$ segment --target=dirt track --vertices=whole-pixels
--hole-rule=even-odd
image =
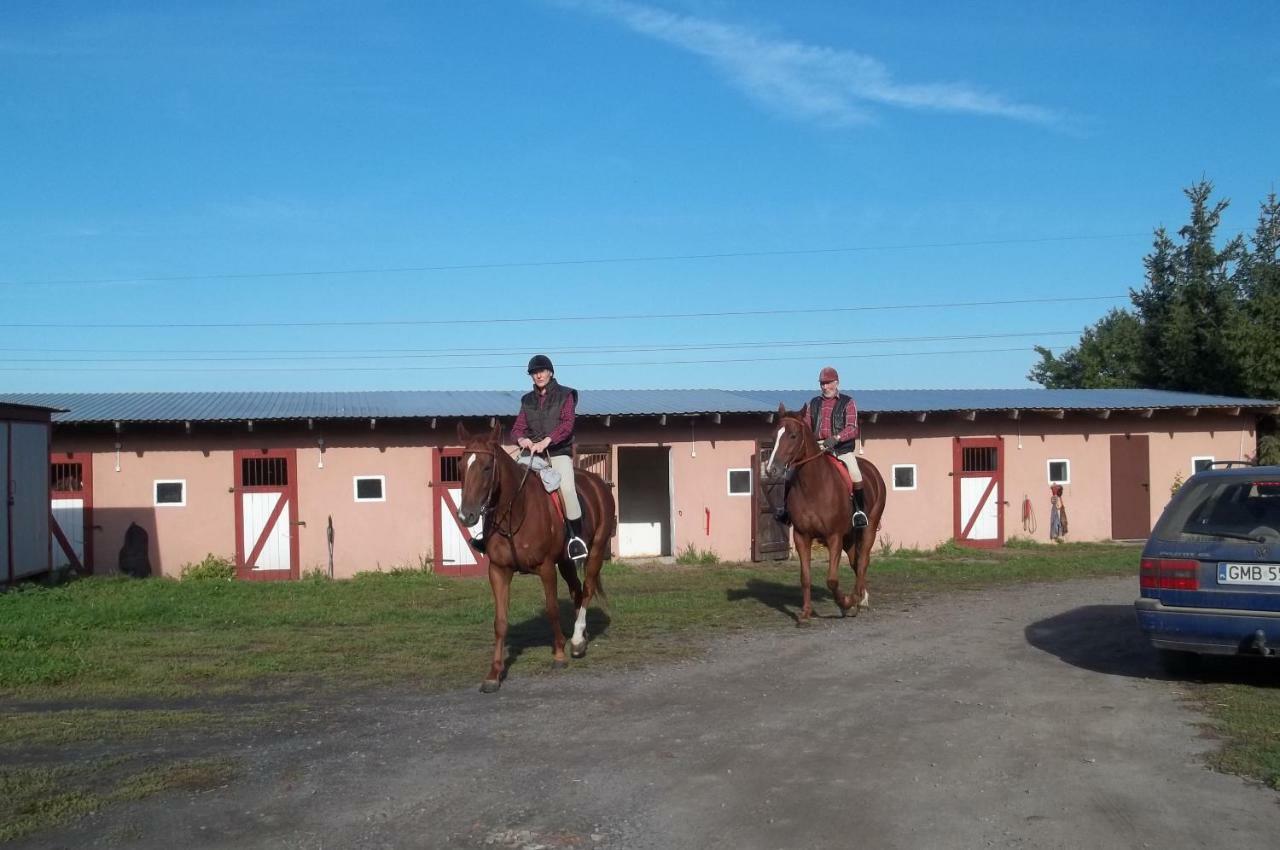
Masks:
[[[1132,612],[1133,580],[1096,580],[978,592],[868,612],[854,621],[821,620],[811,628],[724,639],[697,660],[629,673],[523,678],[518,667],[496,697],[470,690],[426,698],[400,695],[352,701],[325,726],[306,725],[237,749],[247,774],[227,789],[187,796],[170,795],[100,813],[67,830],[17,844],[30,847],[265,848],[562,847],[603,848],[885,848],[1276,847],[1280,810],[1274,791],[1205,769],[1199,755],[1212,745],[1136,633]],[[520,664],[544,663],[530,651]]]

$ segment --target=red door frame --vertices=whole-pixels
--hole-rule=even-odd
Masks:
[[[92,507],[93,501],[93,456],[91,452],[50,452],[50,465],[57,463],[80,463],[81,469],[82,491],[60,491],[52,489],[54,482],[50,481],[50,502],[54,499],[81,499],[83,503],[83,520],[84,560],[81,564],[73,552],[69,541],[50,511],[50,527],[53,537],[69,558],[73,569],[79,572],[92,573],[94,568]]]
[[[262,581],[299,579],[300,575],[297,470],[296,449],[245,450],[236,448],[233,452],[233,493],[235,517],[236,561],[237,578]],[[282,493],[282,504],[278,505],[273,520],[268,522],[255,546],[255,551],[259,549],[267,536],[281,520],[289,523],[290,567],[288,571],[279,570],[257,571],[248,566],[248,557],[256,552],[244,552],[244,537],[243,494],[256,492]],[[243,459],[285,458],[288,485],[280,486],[244,486],[242,481]],[[280,515],[287,505],[288,519]]]
[[[1005,460],[1004,441],[1002,437],[979,438],[958,438],[953,439],[953,533],[955,541],[958,545],[975,548],[999,548],[1004,545],[1005,536],[1004,521],[1004,476]],[[986,496],[978,503],[979,511],[988,497],[996,500],[997,536],[995,540],[966,540],[965,535],[971,531],[977,516],[961,518],[961,479],[992,476],[992,471],[962,472],[964,448],[996,448],[996,467],[991,485]]]
[[[442,459],[448,457],[462,457],[463,451],[461,447],[432,448],[430,455],[432,467],[430,476],[432,496],[434,567],[437,574],[453,577],[483,576],[488,574],[488,558],[472,549],[472,555],[478,562],[473,565],[445,564],[443,548],[443,522],[452,522],[465,538],[471,536],[469,531],[456,517],[457,506],[448,490],[462,487],[459,482],[441,482]]]

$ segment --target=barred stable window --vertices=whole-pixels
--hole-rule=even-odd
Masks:
[[[356,476],[353,481],[355,502],[385,502],[385,476],[378,475],[376,476]]]
[[[914,464],[894,464],[892,470],[893,490],[917,490],[916,479],[917,466]]]
[[[1210,468],[1215,460],[1214,456],[1195,456],[1191,458],[1193,474]]]
[[[751,495],[751,469],[747,468],[737,468],[727,470],[727,489],[728,495],[735,496],[747,496]]]
[[[154,506],[180,507],[186,505],[185,494],[185,480],[155,480],[154,485]]]
[[[1047,461],[1047,473],[1048,483],[1053,484],[1070,484],[1070,469],[1069,460],[1063,459],[1051,459]]]

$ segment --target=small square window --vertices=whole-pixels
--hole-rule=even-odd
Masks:
[[[354,496],[356,502],[385,502],[385,476],[356,476],[354,480]]]
[[[1068,459],[1052,459],[1047,462],[1047,476],[1049,484],[1070,484],[1070,464]]]
[[[893,490],[913,490],[917,489],[916,478],[917,467],[913,464],[895,464],[892,468]]]
[[[1210,469],[1215,460],[1214,456],[1196,456],[1192,458],[1192,468],[1193,474]]]
[[[154,506],[185,506],[185,480],[155,480],[154,485]]]
[[[728,469],[728,494],[736,496],[749,496],[751,493],[751,470],[748,468]]]

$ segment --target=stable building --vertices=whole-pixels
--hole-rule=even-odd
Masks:
[[[459,420],[472,431],[513,423],[522,391],[414,391],[394,392],[0,394],[0,404],[56,407],[47,466],[54,526],[48,533],[54,565],[111,573],[130,527],[144,531],[146,555],[154,572],[172,576],[211,553],[234,559],[245,580],[292,579],[314,570],[344,578],[366,570],[424,566],[452,576],[486,572],[454,515],[460,493]],[[880,539],[896,546],[930,547],[951,539],[965,546],[999,546],[1012,537],[1049,540],[1049,487],[1061,484],[1073,540],[1143,539],[1177,483],[1212,463],[1253,459],[1259,418],[1280,412],[1280,402],[1145,390],[854,390],[863,429],[857,450],[880,469],[888,488]],[[799,410],[813,391],[587,390],[578,403],[576,462],[611,481],[618,504],[615,558],[663,558],[691,549],[734,561],[789,556],[788,531],[772,520],[770,500],[777,488],[760,487],[760,466],[773,446],[778,405]]]

